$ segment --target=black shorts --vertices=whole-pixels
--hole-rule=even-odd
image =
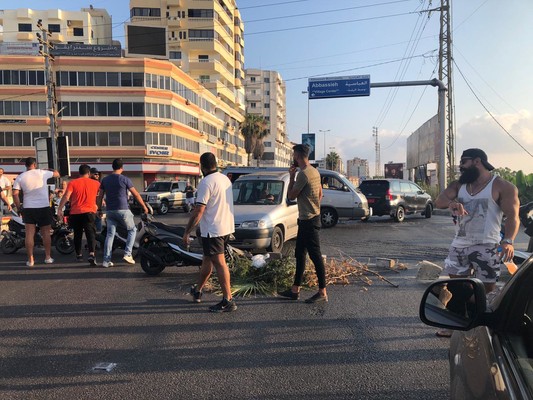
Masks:
[[[218,237],[202,237],[201,240],[202,240],[203,254],[205,256],[212,256],[220,254],[224,254],[229,239],[229,235]]]
[[[32,224],[40,226],[40,227],[44,226],[51,225],[53,221],[51,207],[44,207],[42,208],[24,208],[22,214],[23,222],[26,224]]]

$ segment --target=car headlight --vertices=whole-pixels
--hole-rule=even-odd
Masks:
[[[148,201],[151,202],[156,202],[158,199],[158,197],[156,196],[148,196]]]
[[[265,228],[266,228],[266,222],[263,220],[256,220],[254,221],[246,221],[241,224],[241,228],[246,229]]]

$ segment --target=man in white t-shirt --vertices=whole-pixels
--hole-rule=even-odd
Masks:
[[[0,200],[5,203],[7,211],[11,211],[11,207],[9,203],[9,190],[11,186],[9,179],[2,175],[4,174],[4,168],[0,168]],[[1,202],[0,203],[0,218],[1,218],[3,214],[3,210]]]
[[[34,244],[34,238],[37,224],[39,226],[45,251],[45,264],[52,264],[54,261],[51,256],[51,242],[50,229],[52,221],[52,216],[50,207],[49,192],[47,184],[47,179],[59,177],[59,173],[55,171],[42,170],[36,168],[36,159],[32,157],[27,157],[25,164],[27,170],[18,176],[15,180],[13,187],[13,198],[19,214],[22,212],[22,217],[25,224],[25,242],[28,258],[26,265],[30,267],[34,266],[34,258],[33,254]],[[23,208],[22,210],[19,194],[21,190],[23,193]]]
[[[234,218],[232,184],[228,177],[218,172],[215,154],[208,152],[201,155],[200,160],[200,167],[204,177],[200,182],[197,188],[196,201],[196,206],[186,228],[183,240],[185,244],[189,245],[189,235],[199,223],[202,238],[203,254],[203,260],[197,285],[191,288],[191,293],[195,302],[201,303],[202,289],[211,275],[213,266],[216,268],[218,278],[223,294],[223,300],[209,309],[214,312],[230,312],[238,309],[232,298],[229,270],[225,260],[225,253],[229,238],[234,231]]]

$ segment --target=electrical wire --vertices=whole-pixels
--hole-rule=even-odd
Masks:
[[[507,131],[491,112],[488,109],[485,105],[477,95],[461,70],[455,61],[456,60],[452,60],[455,66],[461,75],[463,79],[474,96],[480,104],[485,110],[489,115],[504,132],[521,148],[530,156],[533,157],[533,154],[526,149],[511,133]]]

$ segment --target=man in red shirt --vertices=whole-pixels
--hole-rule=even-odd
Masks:
[[[80,177],[69,182],[65,193],[63,196],[59,205],[58,217],[61,221],[63,217],[63,209],[67,201],[70,201],[70,213],[69,222],[74,231],[74,242],[77,260],[79,261],[83,260],[82,249],[82,236],[84,231],[88,242],[89,254],[88,261],[91,266],[96,266],[95,254],[96,240],[96,228],[95,223],[97,208],[96,200],[100,186],[99,182],[90,178],[90,166],[86,164],[82,164],[79,168]]]

